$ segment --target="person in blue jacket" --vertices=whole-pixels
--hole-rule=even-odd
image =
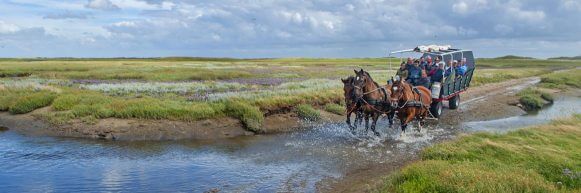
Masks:
[[[411,84],[415,86],[416,85],[419,78],[421,78],[421,72],[422,70],[419,65],[421,65],[420,64],[419,60],[415,60],[413,63],[413,65],[409,65],[407,68],[408,72],[407,80],[405,80],[411,83]]]

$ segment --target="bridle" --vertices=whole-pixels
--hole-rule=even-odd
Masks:
[[[367,92],[365,92],[360,96],[362,97],[355,96],[355,98],[357,102],[361,101],[372,108],[374,110],[381,113],[389,113],[380,110],[376,108],[375,107],[375,106],[371,104],[366,100],[365,99],[365,95],[372,94],[370,93],[376,92],[380,92],[378,91],[382,88],[378,86],[378,88],[372,90]],[[357,89],[362,92],[363,90],[363,88],[359,86],[353,85],[354,88]],[[355,95],[355,92],[353,92],[353,95]],[[387,98],[388,98],[388,96],[384,96]]]

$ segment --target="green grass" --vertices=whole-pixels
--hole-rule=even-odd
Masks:
[[[310,105],[306,104],[301,104],[296,107],[296,111],[300,118],[310,121],[316,121],[320,119],[321,117],[320,113]]]
[[[324,106],[325,111],[333,113],[339,115],[344,115],[345,113],[345,107],[335,103],[329,103]]]
[[[519,101],[523,106],[526,110],[538,110],[542,108],[546,103],[551,103],[554,101],[554,97],[549,93],[540,90],[536,88],[528,88],[524,90],[523,90],[516,95],[520,97]]]
[[[264,115],[263,114],[258,107],[253,106],[241,101],[226,101],[225,104],[225,113],[242,121],[246,128],[252,131],[257,132],[262,132],[262,123],[264,119]]]
[[[573,118],[555,121],[548,125],[514,131],[506,134],[479,133],[461,137],[453,141],[443,143],[424,149],[421,155],[422,160],[407,166],[398,173],[387,177],[384,184],[379,188],[379,192],[577,192],[581,191],[581,140],[577,140],[581,137],[581,115],[575,115]]]
[[[548,74],[542,76],[540,86],[548,88],[567,89],[567,87],[580,88],[581,88],[581,69],[575,69],[573,70],[556,72]]]
[[[37,91],[26,89],[24,90],[0,90],[0,94],[3,96],[0,96],[0,111],[8,111],[13,114],[22,114],[27,113],[39,108],[45,107],[50,105],[57,96],[57,94],[53,92],[41,90],[42,91]]]
[[[339,105],[343,100],[342,86],[339,79],[353,74],[353,69],[365,68],[378,83],[382,84],[395,73],[389,70],[389,60],[396,69],[399,59],[393,58],[298,58],[258,59],[208,58],[172,57],[168,58],[128,58],[94,59],[63,58],[55,59],[0,59],[0,111],[7,111],[18,102],[18,108],[14,108],[13,112],[26,112],[43,106],[52,96],[32,98],[27,96],[40,90],[44,93],[56,93],[51,106],[52,112],[48,112],[42,117],[55,123],[61,123],[76,119],[91,122],[104,118],[166,119],[170,120],[193,121],[228,116],[240,119],[249,130],[260,132],[263,115],[280,113],[298,109],[297,105],[306,104],[321,107],[325,110],[337,114],[343,114],[344,109]],[[513,79],[546,74],[555,70],[581,66],[581,61],[568,61],[525,59],[478,59],[478,65],[471,85],[475,86]],[[554,84],[579,85],[577,71],[572,74],[562,74],[565,78],[543,77],[543,85]],[[279,85],[266,85],[239,83],[238,79],[261,79],[290,79]],[[74,79],[104,80],[112,84],[75,84]],[[200,99],[190,96],[207,95],[207,99]]]

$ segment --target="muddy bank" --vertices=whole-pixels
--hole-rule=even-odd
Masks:
[[[0,128],[10,129],[26,135],[37,136],[46,136],[67,137],[133,141],[144,140],[169,140],[192,139],[210,139],[227,138],[241,136],[255,135],[255,133],[246,130],[241,122],[237,119],[226,117],[191,122],[164,120],[150,120],[110,118],[97,120],[96,124],[89,124],[78,120],[74,120],[67,124],[59,125],[50,124],[37,117],[39,113],[49,111],[47,108],[39,109],[27,114],[17,115],[13,115],[6,112],[0,113]],[[341,116],[321,111],[322,119],[320,122],[304,122],[294,113],[275,114],[270,116],[265,117],[263,132],[267,134],[294,131],[311,127],[314,125],[326,122],[335,122],[343,120]]]

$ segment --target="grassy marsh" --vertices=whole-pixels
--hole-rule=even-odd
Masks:
[[[554,121],[550,124],[527,129],[523,129],[503,134],[479,133],[460,137],[456,140],[435,145],[424,150],[421,155],[422,160],[407,166],[398,173],[386,178],[384,185],[380,188],[378,192],[578,192],[581,188],[581,152],[579,148],[581,141],[577,140],[581,137],[581,115],[576,115],[572,118]]]
[[[42,117],[54,123],[64,123],[73,119],[86,120],[90,122],[107,117],[147,119],[164,119],[186,121],[193,121],[226,116],[239,119],[249,130],[259,131],[264,115],[290,110],[302,104],[313,106],[340,115],[344,109],[338,105],[342,100],[342,84],[338,78],[353,75],[353,69],[365,68],[378,83],[384,84],[395,72],[399,59],[379,58],[329,59],[305,58],[254,59],[206,58],[164,58],[142,59],[137,58],[105,59],[65,59],[0,59],[0,91],[0,110],[16,113],[23,113],[46,106],[51,107],[49,112],[43,112]],[[574,85],[579,82],[575,76],[579,71],[575,71],[565,77],[545,76],[555,70],[581,66],[581,61],[527,60],[521,59],[479,59],[472,85],[474,86],[532,76],[543,76],[543,82],[548,85],[563,82],[568,85]],[[388,69],[390,59],[394,69]]]

